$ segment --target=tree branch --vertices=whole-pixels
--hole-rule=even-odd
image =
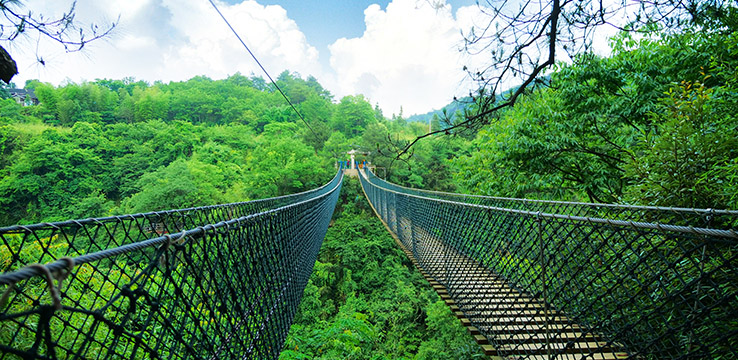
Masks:
[[[91,24],[88,30],[79,27],[75,21],[76,1],[73,1],[68,11],[62,14],[60,18],[52,20],[46,20],[43,15],[34,15],[30,10],[26,15],[12,9],[11,5],[20,6],[21,2],[12,0],[0,0],[0,10],[9,24],[0,24],[0,39],[12,41],[25,32],[32,30],[62,45],[67,52],[81,51],[87,43],[109,36],[115,28],[120,17],[109,25],[102,28],[95,24]]]

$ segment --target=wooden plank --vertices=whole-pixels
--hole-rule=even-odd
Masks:
[[[479,307],[465,307],[466,313],[472,316],[479,314],[479,316],[483,316],[489,318],[505,317],[524,316],[531,316],[544,315],[545,313],[544,309],[532,310],[504,309],[487,309]]]
[[[513,317],[494,317],[494,325],[525,325],[533,323],[536,324],[546,324],[546,317],[531,317],[527,316]],[[556,317],[547,319],[549,324],[567,324],[572,323],[570,320],[564,317]],[[467,313],[467,316],[475,318],[482,318],[493,319],[488,316],[471,313]]]
[[[481,345],[482,349],[487,356],[497,355],[497,351],[495,349],[492,345]]]
[[[522,302],[485,302],[480,304],[479,302],[467,301],[467,299],[458,299],[458,303],[460,307],[463,307],[467,304],[483,305],[488,307],[492,310],[514,309],[527,310],[535,310],[544,311],[544,307],[543,304],[529,304]]]
[[[521,293],[517,292],[501,290],[495,290],[489,289],[489,291],[481,290],[477,292],[454,292],[454,295],[461,298],[471,298],[494,299],[521,299],[518,301],[532,301],[541,302],[541,301]]]
[[[579,354],[583,353],[587,354],[594,353],[613,352],[606,342],[550,342],[548,343],[526,343],[499,345],[497,347],[497,351],[511,354],[515,353],[520,354],[546,355],[547,352],[556,353]]]
[[[475,340],[478,344],[482,344],[485,345],[489,344],[489,342],[487,338],[483,335],[479,334],[473,336]]]
[[[514,298],[531,299],[539,302],[542,301],[526,294],[515,291],[511,289],[501,288],[488,288],[486,289],[478,289],[474,291],[461,291],[457,290],[453,292],[455,296],[461,296],[471,298]]]
[[[526,356],[516,355],[509,355],[507,356],[496,353],[493,355],[501,356],[505,360],[547,360],[551,359],[560,360],[619,360],[628,358],[627,354],[616,353],[594,354],[559,354],[550,356],[546,355],[530,355]]]
[[[550,324],[547,326],[544,324],[529,323],[524,325],[479,325],[480,330],[485,333],[504,334],[535,334],[544,333],[548,331],[552,334],[563,332],[568,332],[574,330],[580,330],[580,326],[577,324]]]
[[[525,334],[498,334],[494,335],[494,341],[501,343],[509,343],[513,344],[526,343],[539,343],[547,341],[554,342],[585,341],[601,341],[600,338],[592,334],[584,334],[580,332],[556,332],[558,333],[546,335],[545,333]]]

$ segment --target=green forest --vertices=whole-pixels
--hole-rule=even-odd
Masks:
[[[526,92],[516,105],[489,118],[486,125],[477,131],[428,137],[418,142],[409,155],[397,159],[396,147],[428,132],[428,123],[408,121],[400,114],[387,115],[360,94],[337,99],[312,77],[284,71],[275,81],[308,122],[304,123],[271,84],[259,77],[235,74],[221,80],[199,77],[171,83],[103,79],[57,86],[37,81],[26,82],[25,89],[33,89],[41,104],[23,107],[3,90],[0,111],[0,226],[46,222],[208,205],[272,197],[311,189],[326,183],[335,173],[335,161],[347,159],[346,151],[354,149],[370,152],[365,158],[380,167],[390,182],[418,188],[499,196],[703,208],[738,208],[738,35],[734,23],[726,22],[709,32],[700,27],[671,33],[656,29],[639,37],[625,32],[612,39],[612,56],[581,55],[569,63],[560,63],[546,75],[546,82]],[[285,359],[341,358],[364,359],[406,358],[429,359],[470,359],[483,355],[442,301],[414,269],[373,214],[356,180],[347,179],[336,211],[281,357]],[[435,130],[445,125],[435,116],[431,125]]]
[[[207,205],[271,197],[312,189],[328,181],[333,175],[335,161],[348,158],[347,151],[353,148],[375,150],[390,132],[405,139],[422,134],[428,126],[417,123],[406,124],[401,117],[387,119],[361,95],[344,97],[338,101],[311,77],[304,81],[297,75],[284,72],[276,81],[310,124],[305,125],[274,88],[259,77],[247,77],[237,74],[220,81],[198,76],[185,82],[149,84],[131,79],[97,81],[56,87],[31,80],[25,88],[34,89],[41,105],[24,107],[7,98],[0,103],[2,156],[0,187],[1,225],[20,224]],[[420,145],[415,158],[396,168],[391,177],[418,186],[449,187],[450,167],[443,161],[453,153],[456,140],[439,138]],[[392,153],[374,154],[370,160],[390,166]]]
[[[302,79],[296,74],[282,73],[277,82],[308,120],[311,128],[306,127],[273,87],[260,78],[234,75],[222,81],[199,77],[182,83],[150,84],[130,79],[97,81],[56,87],[33,81],[25,86],[34,89],[41,103],[36,106],[23,106],[8,98],[1,100],[3,157],[1,181],[2,225],[25,224],[219,204],[271,197],[313,189],[327,182],[335,173],[335,161],[348,159],[347,150],[376,148],[390,131],[408,140],[425,132],[427,125],[416,123],[407,124],[399,115],[390,120],[361,96],[348,96],[337,101],[312,78]],[[475,358],[483,354],[449,309],[410,263],[369,208],[356,178],[345,181],[342,197],[312,275],[282,356],[288,359],[327,358],[415,358],[424,359]],[[433,182],[450,189],[450,167],[444,161],[460,140],[439,138],[421,145],[423,158],[412,159],[392,172],[394,178],[419,187]],[[371,156],[371,160],[390,166],[391,154]],[[10,251],[0,246],[1,253],[9,257]],[[431,156],[433,149],[448,149]]]
[[[459,156],[451,160],[455,182],[463,192],[514,197],[706,208],[738,208],[738,123],[735,112],[738,105],[738,32],[711,32],[696,29],[662,36],[657,32],[638,40],[626,32],[611,40],[614,50],[610,58],[582,55],[569,65],[561,64],[550,74],[549,84],[526,95],[514,108],[507,111],[476,135],[468,156]]]
[[[615,51],[608,59],[585,54],[570,64],[560,64],[549,76],[548,84],[526,93],[518,105],[501,113],[475,134],[441,135],[420,140],[410,155],[397,160],[393,147],[425,133],[429,124],[407,121],[400,115],[386,116],[361,95],[336,99],[313,78],[302,79],[298,74],[282,73],[276,81],[308,121],[305,125],[269,83],[258,77],[236,74],[219,81],[200,76],[183,82],[149,84],[135,79],[105,80],[59,86],[29,80],[25,87],[36,91],[41,105],[23,106],[8,98],[1,101],[0,223],[6,225],[188,207],[277,196],[314,188],[331,178],[336,160],[347,158],[346,151],[356,149],[372,152],[366,158],[387,172],[390,181],[419,188],[516,197],[691,207],[736,208],[738,177],[736,116],[738,72],[738,34],[731,32],[706,33],[698,30],[660,36],[655,33],[636,41],[627,32],[611,40]],[[434,116],[433,127],[443,126]]]

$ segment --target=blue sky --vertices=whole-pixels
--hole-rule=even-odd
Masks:
[[[462,32],[468,31],[475,22],[485,22],[474,0],[322,0],[318,1],[292,0],[216,0],[218,6],[273,77],[286,70],[316,77],[338,100],[343,96],[363,94],[372,104],[378,104],[388,116],[402,112],[406,116],[438,109],[447,104],[456,96],[464,96],[476,86],[466,78],[463,66],[472,68],[487,61],[484,56],[471,57],[459,51],[463,44]],[[77,4],[77,20],[84,24],[103,23],[120,17],[120,23],[111,37],[88,45],[83,52],[69,54],[53,42],[31,38],[9,44],[11,53],[18,62],[20,74],[13,80],[20,85],[32,78],[58,85],[66,81],[82,82],[103,78],[119,79],[130,76],[147,81],[178,81],[201,75],[219,80],[235,73],[263,75],[260,70],[206,0],[79,0]],[[71,0],[26,0],[27,8],[51,18],[68,10]],[[36,42],[46,65],[40,65],[36,58]]]
[[[316,1],[294,0],[261,0],[257,2],[266,5],[279,5],[287,11],[287,15],[296,22],[309,41],[321,51],[328,50],[328,46],[340,38],[351,38],[360,37],[365,30],[364,15],[364,9],[375,3],[385,10],[390,1],[354,0],[320,0]],[[455,0],[446,2],[456,9],[462,6],[470,6],[475,4],[475,0]],[[241,1],[231,0],[227,3],[235,4]]]

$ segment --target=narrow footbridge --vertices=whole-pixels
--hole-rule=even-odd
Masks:
[[[383,181],[364,169],[359,177],[368,199],[398,243],[490,356],[503,359],[738,359],[738,233],[738,211],[663,208],[540,201],[461,195],[405,188]],[[329,184],[305,193],[241,203],[110,217],[0,228],[0,359],[272,359],[278,357],[329,224],[339,194],[343,176],[341,170]]]
[[[738,359],[738,232],[738,212],[528,200],[462,195],[405,188],[382,180],[363,170],[360,177],[362,186],[375,211],[403,249],[491,357],[502,359]]]

